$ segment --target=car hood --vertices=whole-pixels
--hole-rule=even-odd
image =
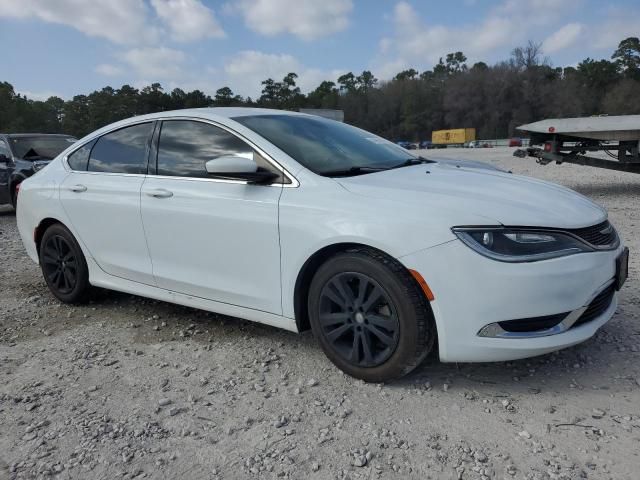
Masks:
[[[423,164],[357,176],[336,179],[343,187],[355,194],[382,199],[395,200],[415,205],[419,203],[422,210],[437,209],[441,214],[444,209],[451,218],[451,226],[457,225],[456,212],[467,222],[470,215],[477,215],[479,224],[486,224],[488,219],[494,219],[496,223],[509,226],[534,226],[554,228],[580,228],[600,223],[608,217],[604,209],[587,198],[567,188],[548,182],[487,168],[480,168],[476,165],[468,166],[463,162]]]

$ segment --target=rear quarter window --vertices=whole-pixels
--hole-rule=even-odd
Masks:
[[[90,153],[95,141],[91,141],[72,153],[67,157],[67,162],[69,166],[72,170],[81,171],[86,171],[87,169]]]
[[[147,172],[147,149],[153,124],[150,122],[126,127],[106,134],[98,139],[92,149],[88,164],[88,170],[94,172],[134,174],[142,174]]]

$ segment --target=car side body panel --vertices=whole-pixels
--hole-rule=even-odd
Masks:
[[[140,189],[144,180],[144,175],[126,175],[86,172],[70,172],[61,184],[59,194],[61,204],[78,235],[97,263],[104,271],[112,275],[150,285],[155,285],[150,257],[140,214]]]
[[[153,273],[158,287],[186,294],[256,309],[275,314],[281,314],[280,247],[278,228],[278,201],[283,188],[279,186],[263,186],[185,178],[156,176],[146,177],[141,194],[142,219],[153,264]],[[158,190],[169,192],[171,196],[162,199],[151,195]]]

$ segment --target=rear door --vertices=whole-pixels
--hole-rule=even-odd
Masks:
[[[205,170],[205,162],[226,155],[236,155],[248,157],[264,168],[274,168],[255,149],[233,134],[212,124],[190,120],[169,120],[162,123],[157,150],[157,175],[148,175],[143,185],[141,198],[143,222],[152,259],[157,286],[170,290],[212,300],[278,314],[282,313],[280,289],[280,254],[278,224],[278,203],[283,183],[268,185],[253,185],[243,181],[212,179]]]
[[[9,181],[10,173],[13,164],[11,159],[12,157],[8,144],[0,137],[0,155],[5,155],[9,159],[8,162],[4,162],[0,161],[0,205],[11,202],[9,187]]]
[[[154,123],[146,122],[126,127],[106,134],[93,143],[84,146],[69,156],[67,161],[72,171],[60,186],[60,199],[65,210],[70,218],[74,228],[96,262],[106,273],[133,281],[154,285],[150,256],[147,247],[140,214],[140,190],[147,171],[147,161]]]

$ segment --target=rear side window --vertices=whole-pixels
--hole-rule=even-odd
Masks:
[[[138,174],[146,173],[147,144],[152,130],[152,123],[144,123],[124,128],[107,134],[98,139],[90,154],[88,170],[94,172]]]
[[[95,144],[95,141],[91,141],[80,148],[71,154],[67,158],[67,162],[69,166],[72,170],[81,171],[86,171],[92,146]]]
[[[187,120],[172,120],[163,122],[160,134],[157,163],[157,171],[158,175],[208,178],[205,166],[206,162],[225,155],[236,155],[252,159],[257,162],[259,166],[266,166],[259,161],[265,162],[248,144],[234,135],[218,127],[205,123]]]

